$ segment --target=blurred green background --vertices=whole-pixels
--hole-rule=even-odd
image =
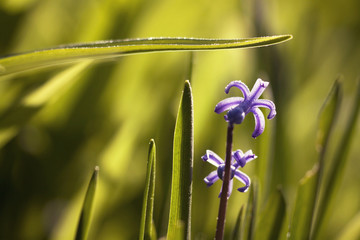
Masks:
[[[56,46],[56,45],[109,39],[163,37],[237,38],[291,33],[295,38],[286,43],[266,48],[194,52],[193,57],[193,68],[191,80],[194,98],[195,144],[192,227],[192,236],[196,239],[211,239],[215,231],[220,183],[208,189],[202,179],[214,169],[200,158],[208,148],[224,157],[226,126],[223,117],[213,112],[215,103],[227,97],[223,89],[231,80],[242,80],[251,87],[258,77],[271,82],[272,91],[265,92],[265,97],[275,100],[278,114],[275,119],[267,122],[265,133],[255,140],[250,137],[254,127],[253,117],[248,116],[242,125],[235,128],[234,147],[246,151],[251,148],[260,157],[243,169],[251,178],[259,180],[262,200],[278,186],[282,186],[288,206],[289,217],[293,206],[297,183],[318,159],[315,144],[318,112],[338,74],[343,74],[344,98],[327,159],[329,163],[346,123],[359,74],[360,52],[360,25],[359,4],[357,0],[319,2],[313,1],[257,0],[249,1],[231,0],[227,1],[103,0],[0,0],[0,56]],[[159,236],[165,236],[168,215],[173,133],[178,105],[184,80],[189,78],[190,53],[186,52],[128,55],[111,62],[86,64],[69,69],[69,65],[0,77],[0,119],[8,119],[0,123],[0,239],[73,239],[87,185],[95,165],[100,165],[100,179],[95,201],[93,220],[90,228],[89,239],[134,239],[138,236],[149,139],[155,138],[158,153],[155,205],[155,221]],[[334,239],[360,210],[360,148],[360,124],[357,124],[343,181],[336,200],[324,239]],[[22,119],[8,117],[15,112],[24,110],[19,107],[33,91],[54,78],[66,78],[70,80],[44,104],[28,104]],[[234,192],[229,202],[227,230],[231,230],[240,207],[247,201],[248,195]],[[237,95],[241,92],[233,89],[231,95]]]

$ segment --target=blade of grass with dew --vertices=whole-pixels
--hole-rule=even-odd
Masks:
[[[93,61],[92,60],[88,60],[77,64],[61,72],[50,79],[43,85],[37,88],[23,99],[19,105],[14,108],[10,109],[3,114],[0,118],[0,147],[4,145],[15,136],[16,136],[20,127],[27,122],[40,110],[47,104],[65,91],[69,85],[74,83],[79,74],[87,68]]]
[[[82,240],[87,239],[87,236],[90,224],[91,217],[93,206],[94,199],[97,185],[99,168],[100,167],[96,166],[88,186],[84,201],[79,220],[75,239],[78,240]]]
[[[172,176],[169,218],[168,230],[167,235],[167,239],[174,239],[178,234],[177,232],[179,224],[184,224],[184,236],[187,240],[191,238],[191,212],[192,190],[193,153],[193,101],[191,87],[189,81],[186,80],[182,96],[176,121],[173,148],[173,157]]]
[[[324,189],[324,193],[321,197],[318,207],[318,210],[315,224],[312,233],[313,239],[317,239],[322,230],[324,230],[325,227],[329,218],[327,216],[330,212],[331,207],[334,203],[335,195],[340,185],[347,161],[347,154],[350,148],[351,142],[353,136],[355,125],[358,121],[358,118],[360,106],[360,79],[357,82],[357,89],[355,93],[352,110],[349,117],[343,136],[339,143],[339,146],[333,160],[332,164],[330,168],[328,180],[325,182]]]
[[[282,192],[279,188],[275,193],[273,193],[266,205],[264,210],[261,213],[259,221],[257,223],[254,239],[258,240],[271,239],[280,239],[280,234],[285,217],[286,213],[286,205],[284,197]]]
[[[288,239],[292,240],[296,240],[309,239],[310,235],[311,227],[313,216],[313,210],[315,205],[316,197],[317,183],[319,170],[319,166],[317,163],[311,170],[307,172],[305,176],[300,180],[297,192],[293,216],[290,225],[289,237]]]
[[[152,138],[149,144],[149,149],[147,167],[146,179],[144,195],[141,221],[140,230],[140,234],[139,239],[154,240],[156,239],[156,231],[153,224],[153,219],[154,197],[155,189],[156,167],[156,147],[155,142]]]
[[[345,227],[336,239],[339,240],[359,240],[360,238],[360,212],[358,212],[350,221]]]
[[[49,49],[40,50],[24,53],[16,54],[0,58],[0,76],[23,71],[55,65],[72,62],[82,59],[111,59],[128,54],[165,51],[180,51],[222,49],[235,48],[246,48],[267,46],[280,43],[291,39],[292,35],[280,35],[278,36],[272,36],[237,39],[212,39],[190,38],[157,38],[135,39],[101,41],[82,44],[64,45]]]
[[[244,207],[243,205],[240,209],[239,213],[238,214],[237,218],[232,235],[231,239],[234,240],[239,240],[241,236],[241,231],[242,219]]]
[[[257,195],[258,191],[257,190],[257,185],[255,181],[252,184],[250,189],[248,201],[245,214],[244,223],[242,234],[242,239],[245,239],[252,240],[254,236],[255,224],[256,219]]]

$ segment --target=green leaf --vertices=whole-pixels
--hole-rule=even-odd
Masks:
[[[87,239],[88,230],[90,225],[91,216],[93,205],[94,198],[96,190],[98,178],[99,167],[97,165],[95,168],[88,187],[85,197],[78,225],[75,239],[78,240],[82,240]]]
[[[257,197],[257,193],[258,193],[257,189],[257,185],[255,181],[252,184],[250,189],[248,201],[245,214],[243,230],[242,237],[242,239],[246,239],[251,240],[254,238],[254,234],[256,217]]]
[[[331,167],[330,166],[329,176],[326,181],[324,187],[324,192],[319,203],[317,216],[313,232],[313,239],[317,239],[322,230],[323,230],[327,224],[328,216],[330,213],[331,206],[334,204],[335,195],[341,183],[343,175],[347,161],[347,154],[350,148],[355,126],[358,120],[359,111],[360,107],[360,81],[358,81],[358,84],[354,99],[352,110],[349,117],[343,136],[339,143],[339,146],[334,157]]]
[[[145,239],[150,240],[148,239],[155,240],[156,238],[156,231],[153,225],[153,219],[154,197],[155,189],[156,167],[156,150],[155,141],[151,138],[149,145],[149,152],[148,157],[147,168],[145,188],[143,202],[142,216],[141,219],[140,233],[139,240]]]
[[[342,97],[341,86],[341,81],[339,77],[334,83],[321,109],[319,115],[318,120],[317,143],[316,141],[318,151],[320,152],[320,160],[322,163],[324,156],[325,151],[326,153],[326,148],[331,134],[335,124],[336,119],[339,112]]]
[[[293,216],[290,227],[289,236],[289,240],[296,240],[309,239],[310,235],[313,214],[316,198],[317,185],[319,169],[319,165],[317,163],[313,169],[307,172],[305,176],[301,179],[298,187]]]
[[[232,235],[232,240],[239,240],[241,237],[241,232],[242,218],[244,207],[243,205],[240,209],[239,213],[238,214],[237,218]]]
[[[54,48],[35,51],[26,53],[11,55],[6,57],[0,58],[0,76],[13,73],[60,64],[73,62],[82,59],[112,59],[127,54],[131,54],[149,52],[168,51],[191,50],[205,50],[216,49],[239,48],[261,47],[280,43],[291,39],[292,35],[280,35],[278,36],[272,36],[252,38],[236,39],[209,39],[187,38],[158,38],[136,39],[115,40],[103,41],[81,44],[67,45],[59,46]]]
[[[193,102],[190,82],[186,80],[180,104],[176,122],[174,137],[173,150],[172,182],[171,186],[170,209],[167,239],[174,239],[178,234],[179,224],[184,224],[184,236],[187,240],[191,238],[190,232],[191,230],[191,209],[192,187],[193,155]]]
[[[75,80],[79,73],[86,69],[92,62],[92,60],[88,60],[77,64],[61,72],[50,79],[44,84],[41,87],[37,88],[32,92],[25,96],[19,104],[5,112],[0,118],[0,148],[15,136],[17,135],[19,129],[27,122],[47,104],[52,100],[61,95],[67,88],[67,87],[75,82]]]
[[[259,240],[270,239],[280,239],[280,234],[285,217],[286,211],[286,205],[284,197],[281,191],[277,190],[270,198],[266,205],[264,210],[261,213],[259,221],[257,224],[255,234],[255,239]]]

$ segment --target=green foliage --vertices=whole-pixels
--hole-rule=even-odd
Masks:
[[[99,168],[100,167],[96,166],[90,181],[88,187],[85,197],[79,220],[75,238],[77,240],[83,240],[87,239],[88,231],[89,230],[92,213],[94,199],[97,186]]]
[[[193,101],[191,87],[189,81],[186,81],[179,108],[176,123],[174,137],[173,157],[172,176],[171,193],[169,217],[168,231],[167,235],[168,239],[175,239],[179,233],[178,230],[182,228],[187,239],[191,239],[191,212],[193,168],[193,143],[194,139],[193,134]],[[183,227],[178,228],[180,223]]]
[[[155,142],[152,138],[149,145],[149,149],[147,165],[146,180],[144,194],[143,203],[142,214],[139,239],[143,239],[150,240],[156,239],[156,230],[154,226],[153,219],[154,198],[155,190],[156,168],[156,149]]]
[[[255,229],[255,239],[280,239],[280,235],[282,227],[284,223],[286,211],[286,205],[284,197],[282,192],[279,190],[274,193],[270,197],[267,202],[264,209],[260,213],[259,221]]]
[[[255,38],[233,39],[207,39],[185,38],[160,38],[138,39],[117,40],[105,41],[83,44],[79,44],[62,46],[50,49],[34,51],[34,52],[12,55],[8,57],[0,58],[0,76],[32,69],[67,63],[71,63],[81,59],[112,59],[124,55],[137,53],[167,51],[192,50],[228,49],[229,48],[246,48],[267,46],[280,43],[291,39],[292,35],[282,35],[278,36],[274,36]]]
[[[319,167],[317,163],[312,170],[308,171],[304,177],[300,180],[297,193],[294,210],[290,224],[289,237],[288,239],[294,240],[309,239],[310,237],[311,226],[313,219],[313,213],[316,200],[317,180],[318,182]]]

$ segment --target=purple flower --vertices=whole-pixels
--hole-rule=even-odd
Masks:
[[[243,168],[247,162],[248,162],[258,157],[250,150],[244,154],[240,149],[236,151],[232,152],[231,167],[231,173],[229,185],[229,190],[227,194],[228,198],[230,197],[232,191],[233,185],[233,179],[234,177],[246,185],[237,189],[238,191],[242,192],[246,192],[249,187],[251,182],[249,177],[244,173],[237,169],[240,167]],[[210,150],[207,150],[205,155],[201,157],[203,160],[208,162],[218,168],[212,172],[208,176],[204,178],[205,183],[209,186],[213,185],[219,179],[223,179],[225,164],[223,160],[216,154]],[[220,198],[222,190],[222,188],[219,195]]]
[[[224,117],[226,121],[232,124],[241,124],[248,113],[251,112],[253,113],[255,120],[255,129],[252,135],[253,138],[255,138],[261,134],[262,134],[265,128],[265,120],[264,116],[259,107],[265,107],[271,110],[267,118],[270,119],[274,118],[276,114],[275,105],[272,101],[265,99],[258,99],[269,84],[269,82],[262,81],[259,77],[256,82],[251,91],[249,89],[243,82],[239,81],[235,81],[231,82],[227,85],[225,89],[225,93],[228,94],[231,87],[236,87],[240,89],[245,97],[231,97],[223,100],[218,103],[215,108],[215,112],[218,114],[228,110],[228,113]]]

